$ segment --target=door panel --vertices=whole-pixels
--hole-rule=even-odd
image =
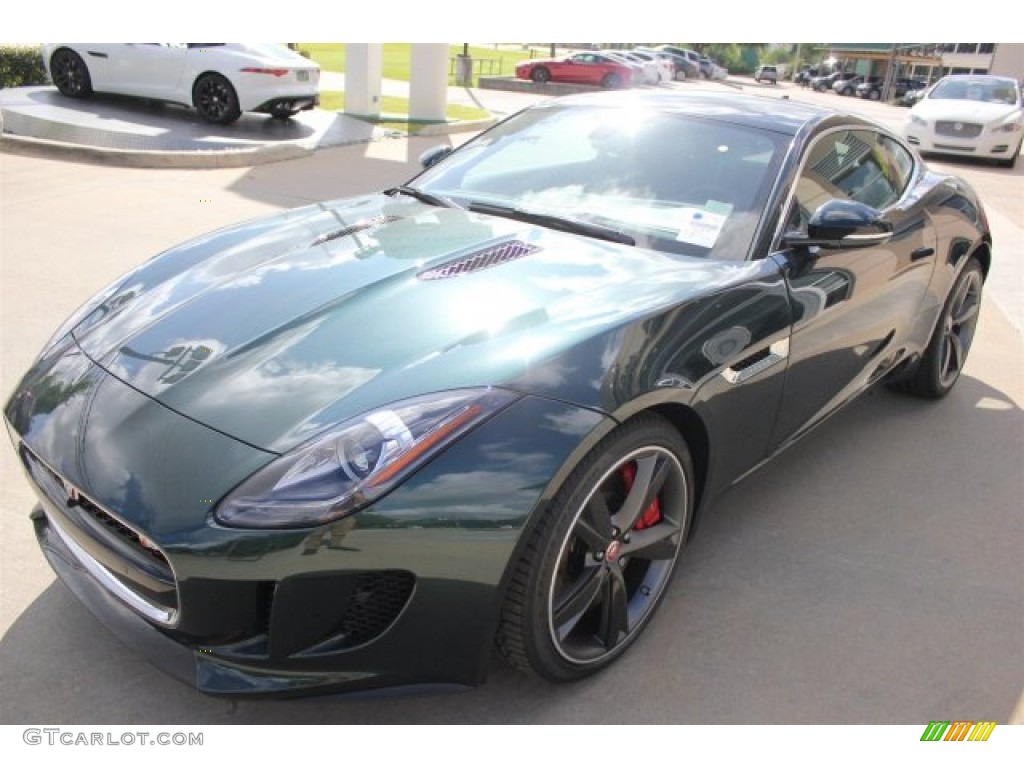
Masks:
[[[893,227],[893,236],[881,246],[849,249],[817,249],[815,253],[781,252],[775,257],[786,269],[795,319],[783,401],[772,442],[777,447],[802,434],[889,370],[906,354],[914,320],[922,306],[935,262],[936,239],[933,225],[907,191],[914,162],[897,143],[883,134],[859,129],[832,131],[812,146],[797,182],[790,217],[790,227],[805,231],[810,214],[829,199],[857,200],[880,210]]]

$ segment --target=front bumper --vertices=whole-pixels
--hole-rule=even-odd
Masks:
[[[922,152],[929,153],[995,159],[1008,159],[1013,157],[1019,146],[1021,139],[1021,132],[1008,133],[1004,132],[996,133],[986,129],[976,137],[966,138],[937,134],[931,125],[924,127],[912,124],[908,124],[904,131],[904,135],[908,142]]]
[[[599,434],[611,424],[605,416],[561,403],[526,396],[466,436],[376,504],[352,516],[316,529],[261,531],[223,528],[205,510],[162,524],[184,502],[149,496],[148,489],[162,487],[153,475],[196,474],[192,466],[172,467],[165,453],[158,464],[141,449],[118,452],[93,443],[92,434],[116,441],[121,433],[110,423],[121,417],[132,435],[141,421],[108,412],[104,403],[117,402],[126,412],[144,411],[149,435],[185,430],[184,441],[202,456],[202,442],[230,440],[163,408],[92,367],[75,394],[91,405],[78,439],[64,443],[43,440],[47,417],[40,408],[13,409],[12,432],[40,506],[31,513],[38,542],[57,575],[116,637],[163,671],[205,693],[294,695],[412,686],[474,686],[486,678],[506,570],[532,513],[544,506],[562,470],[581,444],[580,424]],[[75,475],[71,469],[98,452],[120,461],[109,469],[142,492],[106,493],[90,474]],[[163,557],[167,567],[156,567],[146,560]],[[75,411],[72,397],[61,407]],[[62,425],[75,420],[65,413]]]

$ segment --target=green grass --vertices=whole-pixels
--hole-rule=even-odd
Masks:
[[[413,121],[408,118],[408,100],[400,97],[381,96],[381,115],[379,119],[369,121],[378,125],[404,131],[410,131],[433,122],[431,121]],[[466,106],[449,104],[446,108],[446,116],[449,121],[457,121],[480,120],[490,118],[491,114],[485,110]],[[320,108],[329,111],[343,111],[345,102],[345,93],[336,91],[325,91],[320,94]]]
[[[492,46],[470,46],[468,50],[470,56],[474,61],[474,72],[473,85],[477,85],[477,73],[481,72],[486,76],[513,75],[515,64],[531,57],[531,52],[518,45],[502,45],[499,49]],[[410,81],[412,44],[386,43],[382,45],[382,69],[384,79]],[[319,64],[322,70],[336,72],[345,72],[345,43],[298,43],[298,48]],[[450,45],[450,58],[462,54],[464,47],[460,44]],[[532,58],[545,57],[550,52],[546,49],[535,47],[532,51]],[[454,85],[454,74],[449,69],[449,84]]]

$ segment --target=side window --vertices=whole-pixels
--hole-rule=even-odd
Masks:
[[[820,138],[809,152],[806,163],[796,185],[797,208],[792,215],[789,226],[804,229],[811,215],[824,203],[832,199],[845,199],[858,201],[877,209],[883,209],[897,202],[907,186],[913,166],[912,157],[897,143],[880,133],[867,129],[835,131]]]

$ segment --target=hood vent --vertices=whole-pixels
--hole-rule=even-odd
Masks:
[[[351,235],[359,232],[377,228],[387,224],[400,220],[402,217],[391,215],[383,215],[359,221],[342,229],[319,236],[311,245],[316,246],[333,240]]]
[[[452,278],[503,264],[529,255],[537,251],[539,247],[516,240],[512,240],[472,253],[463,256],[437,267],[420,272],[417,277],[422,280],[436,280]]]

